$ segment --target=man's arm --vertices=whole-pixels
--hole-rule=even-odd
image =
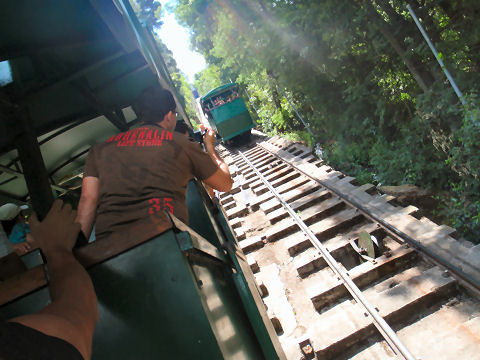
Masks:
[[[86,271],[74,257],[71,252],[81,226],[74,222],[76,214],[69,205],[63,205],[62,201],[56,200],[44,221],[40,223],[34,215],[31,220],[31,231],[46,257],[50,279],[49,283],[52,303],[35,314],[21,316],[11,320],[39,331],[47,335],[57,337],[70,343],[79,351],[85,360],[90,360],[92,341],[95,325],[98,319],[97,301],[92,282]]]
[[[213,175],[204,180],[204,183],[217,190],[224,192],[230,191],[232,187],[233,181],[230,174],[228,166],[218,154],[215,149],[215,133],[209,128],[204,136],[204,141],[205,147],[212,160],[216,163],[219,168]]]
[[[78,210],[78,214],[76,220],[81,225],[81,229],[87,239],[89,239],[93,226],[95,219],[99,196],[99,179],[96,177],[88,176],[83,178],[82,185],[82,190],[81,197],[79,203]]]

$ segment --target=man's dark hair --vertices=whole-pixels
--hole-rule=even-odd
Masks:
[[[144,90],[134,103],[133,108],[139,119],[145,123],[149,124],[161,122],[166,114],[167,114],[171,111],[175,111],[176,107],[175,101],[170,91],[166,90],[159,86],[151,86]]]

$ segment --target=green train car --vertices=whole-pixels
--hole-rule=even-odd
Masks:
[[[229,83],[216,88],[209,92],[200,99],[200,103],[203,111],[213,129],[219,134],[224,141],[232,140],[236,137],[249,138],[251,129],[257,125],[253,121],[247,108],[243,100],[239,94],[239,87],[237,83]]]
[[[34,6],[29,0],[2,1],[0,8],[0,113],[0,204],[28,202],[40,217],[46,214],[55,197],[74,198],[79,191],[85,160],[90,146],[139,125],[133,104],[140,93],[154,84],[173,90],[164,62],[149,29],[139,22],[128,0],[45,0]],[[285,356],[261,298],[255,279],[217,200],[212,201],[200,182],[191,181],[186,195],[190,221],[188,226],[172,217],[172,228],[144,241],[134,236],[125,241],[112,238],[90,242],[75,249],[75,255],[90,274],[97,294],[99,317],[93,340],[92,360],[126,359],[269,360],[284,360]],[[38,249],[22,256],[23,264],[13,275],[6,267],[6,259],[0,255],[0,320],[39,311],[51,301],[44,260]],[[182,107],[177,110],[188,120]]]

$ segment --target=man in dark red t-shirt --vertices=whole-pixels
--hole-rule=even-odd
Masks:
[[[142,127],[124,132],[111,137],[106,142],[93,146],[89,152],[85,168],[77,220],[82,226],[83,233],[88,239],[95,221],[97,241],[112,235],[148,239],[171,227],[170,222],[164,212],[168,211],[186,223],[188,222],[188,213],[185,202],[185,196],[188,182],[193,176],[219,191],[230,191],[233,182],[227,166],[214,149],[215,134],[210,129],[203,138],[207,152],[203,151],[200,145],[187,137],[174,131],[177,119],[175,102],[170,92],[159,87],[145,90],[134,107],[139,117],[144,123]]]

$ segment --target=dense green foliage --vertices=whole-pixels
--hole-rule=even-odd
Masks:
[[[195,79],[194,86],[198,90],[200,94],[204,94],[226,82],[222,80],[221,71],[218,67],[214,65],[210,65],[210,66],[195,75]]]
[[[194,47],[204,55],[211,67],[197,77],[197,86],[204,92],[220,82],[236,81],[244,85],[251,97],[251,103],[258,111],[259,121],[268,132],[307,134],[283,96],[285,91],[310,124],[328,159],[332,164],[362,180],[392,185],[404,183],[412,183],[446,195],[440,213],[468,238],[478,241],[480,230],[479,171],[480,167],[478,102],[480,55],[480,3],[476,0],[362,0],[343,1],[194,0],[179,0],[175,10],[177,19],[192,30]],[[432,54],[406,9],[409,2],[438,49],[445,64],[469,99],[468,111],[463,109]]]
[[[156,0],[133,0],[132,4],[137,15],[140,20],[152,30],[158,29],[162,24],[161,18],[162,14],[162,7],[160,3]]]
[[[161,18],[163,10],[160,3],[156,0],[133,0],[132,5],[140,21],[151,30],[154,35],[158,48],[159,49],[179,99],[186,111],[187,115],[193,123],[196,117],[197,117],[190,87],[184,74],[178,69],[177,64],[173,56],[173,54],[156,34],[161,28],[162,23]]]

